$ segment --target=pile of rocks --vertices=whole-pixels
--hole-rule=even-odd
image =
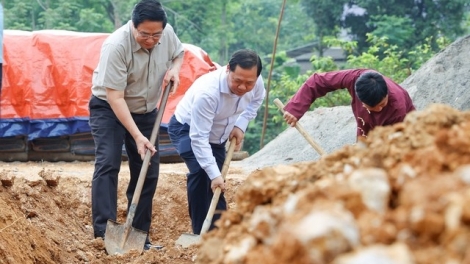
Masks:
[[[416,111],[408,115],[403,123],[392,126],[376,128],[363,143],[347,146],[316,161],[270,167],[255,171],[237,191],[236,207],[224,214],[218,223],[219,228],[205,235],[197,259],[198,263],[377,263],[466,263],[470,262],[470,179],[470,112],[461,112],[446,105],[434,104],[422,111]]]

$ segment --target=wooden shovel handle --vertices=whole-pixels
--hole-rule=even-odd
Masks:
[[[228,151],[227,152],[222,169],[221,174],[224,180],[228,171],[230,162],[231,162],[233,156],[234,150],[236,146],[236,139],[237,138],[233,137],[230,142]]]
[[[146,150],[144,158],[134,193],[131,203],[131,209],[135,208],[138,204],[143,186],[149,166],[151,157],[151,151],[147,149]],[[163,118],[164,111],[166,106],[173,82],[169,82],[163,93],[159,109],[158,110],[156,119],[149,141],[153,144],[155,144],[160,128],[161,123]]]
[[[315,150],[321,155],[327,154],[326,153],[323,149],[322,149],[320,145],[316,143],[313,139],[305,130],[298,121],[296,123],[295,127],[299,132]],[[284,108],[284,104],[277,98],[272,102],[278,107],[282,114],[284,114],[285,113]]]
[[[124,226],[123,234],[123,238],[120,246],[121,250],[124,246],[130,233],[137,206],[139,201],[146,176],[149,167],[151,156],[151,151],[147,149],[145,155],[140,172],[135,189],[127,215],[126,222]],[[164,111],[169,95],[170,90],[173,83],[169,82],[164,92],[163,93],[160,106],[158,110],[156,120],[149,141],[155,145],[158,134],[163,116]]]
[[[213,216],[221,193],[221,189],[217,187],[213,195],[207,215],[205,219],[200,233],[201,235],[207,232],[212,222]],[[226,155],[221,173],[222,178],[225,180],[233,154],[236,144],[236,139],[234,136],[230,142],[229,148]]]

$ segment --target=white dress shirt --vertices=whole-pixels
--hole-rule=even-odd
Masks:
[[[256,117],[257,112],[265,97],[265,89],[263,80],[260,74],[254,88],[249,92],[240,97],[230,92],[227,78],[228,74],[226,65],[217,70],[206,74],[200,77],[193,83],[177,106],[175,112],[175,116],[178,121],[183,124],[190,124],[190,129],[191,147],[199,164],[207,173],[211,180],[221,175],[214,157],[209,143],[218,144],[222,144],[227,140],[234,126],[238,127],[245,133],[249,122]]]

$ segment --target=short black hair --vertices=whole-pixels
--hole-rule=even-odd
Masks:
[[[372,71],[367,71],[369,72],[362,73],[356,81],[355,86],[355,90],[356,94],[360,101],[371,107],[375,107],[377,105],[387,96],[388,92],[388,88],[385,81],[384,77],[380,74]]]
[[[137,28],[140,24],[146,20],[157,22],[163,22],[163,28],[165,28],[167,21],[167,16],[165,12],[161,3],[157,1],[153,0],[142,0],[135,5],[133,10],[131,19],[135,28]]]
[[[257,75],[258,77],[261,73],[262,69],[262,63],[260,58],[255,51],[247,49],[243,49],[239,50],[234,53],[229,61],[229,67],[231,72],[235,71],[236,67],[239,66],[244,69],[250,69],[254,67],[255,65],[257,68]]]

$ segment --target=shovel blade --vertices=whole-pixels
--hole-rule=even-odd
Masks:
[[[106,229],[105,238],[105,244],[106,252],[110,255],[119,254],[123,254],[127,253],[132,250],[136,250],[140,255],[143,251],[143,250],[147,236],[147,233],[141,230],[115,222],[111,220],[108,220]]]
[[[183,248],[187,248],[193,245],[194,245],[198,244],[201,240],[201,236],[200,235],[190,234],[183,234],[176,240],[175,244],[178,245],[182,246]]]

